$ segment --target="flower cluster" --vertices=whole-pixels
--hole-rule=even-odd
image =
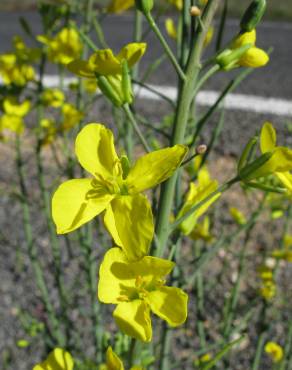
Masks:
[[[138,159],[132,167],[125,156],[119,157],[115,151],[113,133],[102,124],[92,123],[86,125],[77,136],[75,146],[76,155],[83,168],[93,176],[91,178],[70,180],[62,184],[55,193],[52,200],[52,214],[59,234],[68,233],[78,228],[98,215],[103,213],[104,224],[118,247],[112,249],[108,251],[101,266],[98,293],[100,301],[107,303],[118,304],[114,316],[121,330],[133,337],[146,341],[150,341],[152,335],[150,318],[149,314],[151,310],[174,326],[182,324],[186,320],[187,296],[180,289],[163,287],[164,278],[173,268],[172,262],[153,257],[147,256],[154,232],[153,216],[150,204],[146,196],[142,192],[155,186],[169,178],[179,166],[187,152],[187,148],[181,144],[149,153]]]

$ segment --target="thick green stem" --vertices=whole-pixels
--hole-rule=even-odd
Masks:
[[[206,32],[212,20],[220,0],[210,0],[205,9],[202,19],[204,24],[204,28],[199,28],[195,38],[194,48],[191,52],[186,69],[186,78],[182,83],[180,88],[177,108],[175,116],[174,124],[171,143],[172,145],[184,143],[184,138],[189,116],[189,111],[192,101],[192,94],[195,88],[197,80],[201,67],[200,60],[203,48]],[[161,190],[161,194],[159,202],[158,213],[156,225],[156,232],[159,243],[159,249],[156,254],[161,257],[164,253],[169,233],[169,217],[171,212],[177,176],[175,173],[167,182],[162,185]]]

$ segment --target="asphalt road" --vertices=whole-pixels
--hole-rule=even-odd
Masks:
[[[262,24],[258,27],[257,38],[257,45],[267,50],[270,46],[274,48],[269,65],[256,71],[248,79],[238,90],[238,92],[254,95],[258,95],[268,97],[278,97],[286,99],[292,99],[292,50],[291,46],[292,28],[292,24],[284,23],[274,23],[271,22]],[[0,53],[9,50],[12,36],[16,34],[23,33],[18,21],[20,15],[25,17],[29,22],[34,32],[41,33],[41,26],[39,16],[34,12],[8,13],[1,12],[0,15]],[[104,25],[107,42],[115,51],[125,44],[132,41],[132,29],[131,18],[128,14],[124,16],[112,16],[106,20]],[[158,73],[152,76],[151,83],[162,85],[175,85],[176,77],[172,67],[167,61],[162,66]],[[162,50],[160,45],[151,33],[146,39],[148,45],[148,49],[143,61],[144,67],[161,54]],[[214,78],[208,88],[219,90],[225,85],[227,77],[226,72]],[[238,30],[238,22],[235,20],[230,20],[226,28],[225,35],[226,40],[230,39]],[[208,49],[207,54],[212,53],[212,44]],[[51,68],[48,73],[54,72]]]

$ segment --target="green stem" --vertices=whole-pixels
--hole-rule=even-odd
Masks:
[[[151,150],[151,149],[148,145],[146,140],[143,135],[140,129],[132,112],[128,104],[124,104],[123,107],[123,109],[129,121],[133,128],[140,140],[146,152],[150,152]]]
[[[200,348],[205,349],[206,349],[206,336],[204,323],[205,319],[204,318],[205,314],[204,303],[204,289],[203,276],[201,272],[198,272],[196,279],[196,290],[197,312],[197,322],[196,320],[198,334],[199,336],[200,344]],[[196,258],[200,257],[200,253],[201,255],[200,249],[198,245],[196,245],[195,252],[195,256]]]
[[[90,295],[91,305],[91,318],[93,326],[93,330],[95,349],[95,358],[98,364],[102,362],[102,341],[101,314],[100,306],[97,299],[97,262],[94,257],[93,253],[92,228],[92,224],[88,224],[85,229],[85,233],[83,235],[82,231],[79,231],[79,238],[81,250],[83,254],[85,263],[85,271],[86,271],[88,287]]]
[[[252,365],[252,369],[250,370],[258,370],[260,365],[263,349],[266,337],[266,332],[262,332],[260,335],[259,339],[258,339],[256,351],[254,360]]]
[[[201,68],[200,60],[206,33],[207,30],[212,20],[220,0],[210,0],[206,6],[203,16],[202,16],[205,27],[204,29],[199,28],[195,38],[194,47],[190,54],[186,69],[186,78],[182,83],[179,90],[178,104],[176,111],[172,136],[171,145],[179,144],[183,144],[189,116],[189,112],[192,101],[192,94],[195,88],[199,72]],[[169,218],[171,211],[177,177],[177,173],[161,186],[161,195],[159,200],[159,204],[156,225],[156,232],[159,243],[159,249],[156,254],[159,256],[163,256],[166,246],[169,233]]]
[[[253,72],[253,68],[248,68],[241,72],[236,78],[229,82],[225,89],[223,91],[214,104],[204,115],[198,122],[196,126],[196,130],[191,143],[190,146],[193,146],[204,125],[207,121],[218,108],[227,95],[235,89],[249,74]]]
[[[65,346],[65,339],[63,335],[61,330],[61,326],[58,320],[53,307],[50,300],[49,292],[44,275],[43,274],[43,269],[39,261],[37,254],[37,250],[34,242],[32,229],[31,224],[30,212],[28,200],[28,194],[25,183],[25,174],[22,160],[20,139],[18,135],[16,138],[16,160],[17,172],[19,180],[21,195],[21,201],[23,216],[24,231],[25,235],[28,252],[28,255],[30,259],[36,280],[36,284],[41,294],[41,298],[43,302],[51,324],[52,336],[55,340],[57,344],[61,346]]]
[[[290,320],[289,325],[286,341],[284,349],[284,357],[280,365],[278,370],[291,370],[292,358],[292,320]]]
[[[106,49],[108,46],[106,42],[104,34],[99,22],[99,20],[95,17],[94,16],[93,23],[94,29],[95,29],[98,40],[102,48]]]
[[[158,38],[164,49],[175,69],[181,80],[185,80],[186,76],[180,66],[176,58],[168,44],[157,25],[154,19],[151,14],[152,13],[146,13],[145,16],[151,28]]]
[[[203,254],[195,264],[193,269],[194,273],[188,277],[188,281],[186,285],[182,289],[191,289],[194,284],[198,274],[212,259],[218,252],[220,248],[225,247],[225,250],[236,241],[240,234],[244,231],[250,229],[251,225],[255,223],[263,209],[264,201],[251,216],[249,220],[246,224],[240,226],[235,232],[228,236],[224,236],[217,240],[217,242],[210,248],[209,248],[207,252]]]
[[[207,71],[198,82],[195,89],[193,93],[193,99],[194,99],[198,92],[202,87],[209,79],[210,78],[216,73],[220,70],[220,66],[216,64]]]

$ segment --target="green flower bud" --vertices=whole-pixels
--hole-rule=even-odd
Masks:
[[[227,49],[225,50],[217,56],[216,60],[217,64],[219,64],[221,68],[225,70],[229,70],[235,67],[237,63],[240,59],[253,45],[249,43],[235,49]]]
[[[253,30],[261,20],[265,12],[266,8],[266,0],[254,0],[247,9],[242,18],[240,23],[241,31],[244,32],[249,32]]]
[[[131,104],[133,100],[133,94],[132,90],[131,77],[129,72],[128,65],[126,60],[123,60],[122,65],[122,88],[125,101],[125,103],[127,103]]]
[[[154,5],[154,1],[152,0],[135,0],[136,8],[142,12],[142,13],[146,14],[150,13]]]
[[[250,158],[251,154],[253,151],[258,141],[258,137],[254,137],[252,138],[251,138],[245,147],[239,160],[237,168],[238,168],[238,172],[246,165]]]

